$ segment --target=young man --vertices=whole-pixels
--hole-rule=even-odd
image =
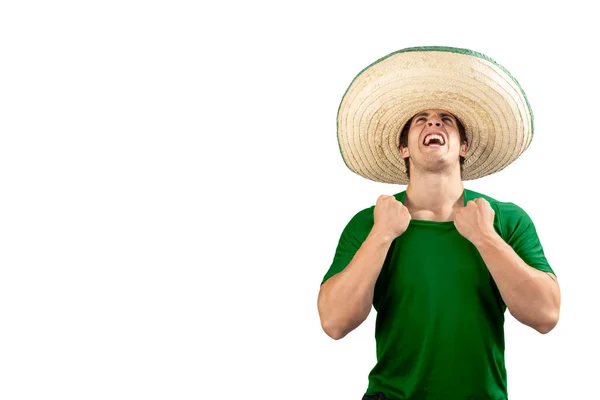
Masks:
[[[462,180],[479,178],[500,171],[517,158],[529,145],[533,132],[531,111],[522,88],[506,70],[484,55],[462,49],[439,47],[423,47],[402,50],[384,57],[361,72],[353,81],[343,98],[338,114],[338,138],[343,159],[352,171],[375,181],[408,185],[406,190],[391,196],[380,195],[375,205],[358,212],[343,230],[333,261],[322,282],[318,300],[318,309],[323,329],[332,338],[341,339],[365,321],[373,305],[377,312],[376,331],[377,363],[369,375],[369,384],[363,399],[445,399],[507,399],[507,379],[504,360],[504,313],[507,309],[519,321],[542,333],[550,332],[559,320],[560,292],[555,275],[545,256],[533,223],[525,211],[513,203],[500,201],[465,188]]]

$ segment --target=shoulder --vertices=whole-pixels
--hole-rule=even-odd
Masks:
[[[374,224],[374,217],[373,213],[375,205],[365,208],[355,213],[347,223],[343,230],[341,240],[345,241],[349,241],[358,245],[364,241],[368,236]]]
[[[374,214],[373,214],[375,206],[373,204],[373,206],[363,209],[358,212],[352,217],[351,222],[352,223],[356,225],[371,224],[375,223],[374,222]]]
[[[351,219],[348,224],[346,228],[347,230],[351,230],[357,233],[363,233],[366,231],[367,235],[374,224],[374,210],[375,206],[374,205],[363,209],[357,212]]]

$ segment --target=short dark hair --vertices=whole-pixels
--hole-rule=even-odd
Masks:
[[[408,147],[408,135],[414,116],[403,126],[401,131],[399,143],[401,147]],[[468,140],[464,126],[460,120],[455,117],[460,137],[461,144],[468,144]],[[410,180],[410,157],[406,157],[404,160],[407,174]],[[459,156],[460,170],[461,176],[462,178],[463,166],[465,160],[464,156]]]

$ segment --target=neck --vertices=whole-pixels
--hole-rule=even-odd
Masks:
[[[447,174],[433,173],[424,173],[415,169],[415,171],[411,171],[410,181],[406,190],[405,205],[411,212],[431,214],[431,218],[451,218],[455,210],[464,206],[464,197],[463,199],[464,186],[460,177],[460,170],[456,173]]]

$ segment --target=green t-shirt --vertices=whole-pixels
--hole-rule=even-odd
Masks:
[[[390,400],[410,399],[415,400],[435,399],[452,400],[507,400],[507,383],[504,356],[504,314],[506,307],[495,283],[477,249],[457,231],[453,221],[441,222],[412,219],[407,230],[392,243],[375,286],[373,304],[377,312],[375,333],[377,362],[369,375],[369,384],[366,394],[381,392]],[[481,197],[487,200],[495,212],[494,229],[528,265],[539,270],[554,273],[546,259],[534,225],[525,211],[513,203],[501,202],[482,194],[464,189],[464,203]],[[357,213],[343,230],[332,264],[322,282],[346,268],[374,225],[373,206]],[[396,199],[404,203],[405,191],[395,195]]]

